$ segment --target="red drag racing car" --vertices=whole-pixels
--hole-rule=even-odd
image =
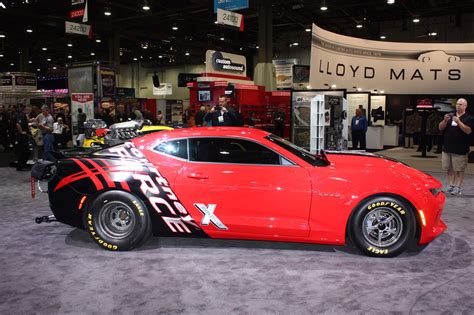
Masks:
[[[86,229],[94,241],[102,247],[111,250],[129,250],[142,244],[151,234],[158,235],[282,241],[333,244],[352,243],[364,253],[371,256],[388,257],[402,253],[410,243],[427,244],[447,228],[441,218],[445,199],[440,182],[432,177],[396,161],[375,155],[346,152],[324,153],[320,156],[315,156],[287,141],[261,130],[229,127],[225,128],[201,128],[166,131],[143,136],[120,145],[102,150],[80,158],[59,158],[55,163],[34,165],[32,176],[40,180],[48,180],[48,190],[51,209],[57,220],[70,225]]]

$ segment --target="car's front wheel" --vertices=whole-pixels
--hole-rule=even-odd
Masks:
[[[84,224],[89,234],[96,243],[103,248],[114,251],[121,250],[129,250],[134,248],[146,241],[151,234],[151,224],[148,212],[141,200],[129,193],[122,191],[108,191],[98,196],[87,208],[84,218]]]
[[[378,257],[392,257],[402,253],[415,238],[416,228],[416,218],[411,206],[405,201],[400,198],[389,196],[377,196],[366,200],[356,208],[351,217],[349,224],[349,234],[354,245],[366,255]]]

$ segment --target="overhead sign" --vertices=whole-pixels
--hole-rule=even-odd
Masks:
[[[76,19],[81,18],[82,22],[88,22],[88,1],[86,0],[72,0],[71,5],[71,9],[69,18],[72,19]]]
[[[115,70],[113,69],[106,68],[100,67],[99,73],[100,77],[99,81],[101,82],[100,87],[99,94],[103,97],[114,97],[115,95],[115,87],[116,89],[115,81],[116,83],[115,76]]]
[[[92,26],[90,25],[83,24],[66,21],[65,24],[65,29],[66,33],[85,35],[89,37],[90,39],[92,36]]]
[[[249,1],[247,0],[214,0],[214,13],[216,13],[218,9],[221,9],[231,11],[243,9],[245,9],[249,7]]]
[[[292,59],[281,59],[273,60],[272,62],[275,68],[275,72],[277,88],[278,89],[292,88],[293,78],[293,66],[299,64],[299,60],[294,58]]]
[[[242,14],[240,14],[233,12],[221,9],[217,9],[217,20],[218,24],[239,28],[240,31],[244,31],[244,22]]]
[[[172,84],[170,83],[161,83],[159,87],[154,87],[153,85],[153,95],[158,96],[172,95]]]
[[[225,73],[230,75],[246,77],[246,60],[244,56],[217,51],[209,50],[206,53],[206,72],[211,73]]]
[[[330,32],[313,25],[310,84],[312,88],[325,88],[334,84],[339,88],[351,88],[355,86],[365,91],[382,90],[387,94],[471,94],[474,77],[474,44],[452,44],[410,43],[388,42],[365,40],[341,35]]]
[[[37,85],[37,79],[35,75],[29,75],[31,76],[25,75],[16,75],[15,78],[15,86],[17,87],[22,86],[27,87],[25,86],[32,87],[36,87]]]
[[[11,75],[3,75],[5,76],[1,76],[0,81],[0,86],[13,86],[13,76]]]
[[[86,115],[88,120],[94,118],[94,94],[90,93],[71,93],[71,117],[73,126],[77,126],[77,117],[78,109],[81,108]]]

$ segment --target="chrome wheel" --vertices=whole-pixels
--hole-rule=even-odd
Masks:
[[[401,216],[397,211],[390,208],[378,208],[366,214],[363,220],[362,229],[364,237],[371,245],[379,247],[387,247],[396,243],[401,237],[403,230],[403,222]]]
[[[135,214],[131,208],[123,202],[117,201],[112,201],[103,206],[99,219],[99,225],[107,236],[114,239],[122,239],[126,237],[131,234],[134,229],[136,223],[136,219]]]

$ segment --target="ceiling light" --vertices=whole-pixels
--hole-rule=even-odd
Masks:
[[[244,50],[243,49],[243,47],[240,47],[240,51]]]
[[[110,7],[105,7],[104,14],[106,16],[111,16],[112,14]]]
[[[214,24],[218,24],[218,21],[214,21]]]
[[[257,44],[256,49],[259,49],[259,46]]]
[[[4,3],[2,2],[4,1],[0,2],[0,8],[6,9],[6,7]]]
[[[143,5],[142,9],[145,11],[149,11],[150,10],[150,6],[148,5]]]
[[[325,11],[328,10],[328,7],[324,5],[323,4],[320,8],[321,11]]]
[[[305,31],[307,32],[311,32],[311,28],[306,28]]]
[[[4,56],[4,54],[0,54],[0,58],[3,58]]]
[[[381,90],[380,93],[383,94],[386,92],[383,90]]]
[[[173,26],[172,29],[173,30],[178,30],[178,27],[177,26]]]
[[[395,2],[395,0],[387,0],[387,4],[394,4]]]
[[[32,63],[31,59],[30,61],[28,61],[29,64],[33,64]]]
[[[296,46],[300,45],[299,44],[298,42],[295,42],[291,45]]]
[[[142,49],[148,49],[148,44],[146,43],[142,43],[141,46]]]
[[[14,66],[14,63],[11,63],[10,66]]]
[[[334,88],[338,87],[334,84],[330,86],[332,87],[330,88]]]
[[[47,51],[47,48],[45,47],[42,48],[43,51]]]
[[[52,59],[51,58],[47,58],[47,61],[50,62],[51,62]]]
[[[185,55],[188,56],[191,54],[188,52],[186,52]]]
[[[135,58],[132,59],[135,61],[137,61],[139,59],[135,57]]]
[[[98,37],[95,41],[97,42],[95,43],[101,43],[101,39],[99,38]]]
[[[69,47],[73,47],[73,44],[72,43],[68,43],[67,46]]]
[[[363,25],[362,24],[358,24],[357,23],[356,28],[360,28],[359,29],[363,27]]]
[[[4,32],[0,32],[0,38],[6,38],[6,36]]]
[[[39,72],[42,70],[39,68],[36,70]]]
[[[159,55],[158,58],[160,58],[160,59],[164,57],[161,55]]]
[[[56,70],[58,68],[55,66],[54,65],[53,70]]]
[[[32,33],[33,31],[34,30],[30,27],[27,27],[26,32],[28,33]]]
[[[362,88],[357,88],[357,91],[360,91],[358,92],[362,91]]]
[[[72,55],[68,55],[68,57],[67,55],[68,59],[72,59]]]
[[[91,56],[95,56],[95,53],[93,52],[90,53]]]
[[[381,35],[380,38],[381,39],[383,40],[387,38],[386,37],[385,35]]]
[[[435,37],[433,36],[437,36],[437,32],[430,32],[432,33],[428,33],[428,36]]]
[[[220,37],[220,40],[223,41],[226,39],[224,37]]]
[[[419,18],[415,18],[411,21],[413,21],[413,23],[419,23],[420,21],[420,19]]]

